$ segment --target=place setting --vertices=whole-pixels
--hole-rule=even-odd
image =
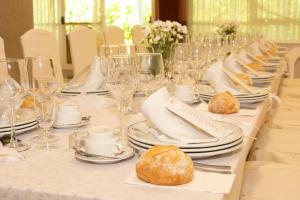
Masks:
[[[134,149],[126,144],[122,144],[122,143],[116,134],[116,130],[112,127],[99,126],[95,127],[91,127],[84,131],[78,132],[70,136],[73,141],[72,143],[75,150],[75,158],[81,161],[83,161],[98,164],[111,164],[121,162],[128,159],[134,157],[135,153]]]
[[[71,80],[67,83],[64,86],[60,91],[62,95],[73,96],[74,96],[78,95],[82,93],[91,94],[102,95],[106,95],[109,93],[106,87],[105,86],[105,77],[103,67],[105,61],[104,58],[101,58],[96,56],[93,61],[92,64],[86,67],[80,72]]]
[[[148,149],[156,145],[166,145],[171,144],[179,148],[193,159],[203,158],[233,152],[241,148],[243,140],[242,132],[241,129],[234,125],[223,122],[212,120],[184,103],[170,96],[169,92],[164,87],[149,96],[142,106],[142,112],[148,120],[135,123],[128,127],[128,140],[130,145],[139,151],[144,152]],[[155,106],[156,110],[152,110]]]

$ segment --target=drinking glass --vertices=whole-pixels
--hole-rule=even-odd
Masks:
[[[109,91],[116,100],[117,100],[120,113],[120,131],[121,141],[126,139],[124,123],[124,119],[126,110],[132,102],[133,95],[136,91],[138,81],[137,76],[137,71],[136,66],[135,57],[130,55],[118,55],[110,57],[110,62],[108,63],[106,79],[106,85]]]
[[[15,121],[16,117],[15,108],[16,110],[17,105],[20,105],[24,99],[26,95],[26,91],[23,85],[26,85],[26,81],[28,80],[25,65],[24,59],[2,59],[0,62],[0,102],[4,104],[9,102],[10,115],[11,135],[10,142],[7,146],[14,149],[18,152],[28,150],[31,146],[16,139]]]
[[[164,77],[164,65],[162,55],[159,53],[138,53],[137,56],[138,78],[139,76],[139,90],[143,92],[146,96],[150,95],[153,92],[161,87],[164,83],[166,81]]]
[[[30,79],[29,82],[29,89],[30,87],[35,100],[36,108],[36,112],[42,115],[40,123],[43,123],[43,118],[48,114],[43,112],[47,106],[46,107],[47,102],[51,101],[53,105],[51,107],[55,108],[55,96],[58,85],[56,69],[52,58],[47,58],[37,57],[35,58],[27,59],[27,67],[29,74]],[[38,144],[43,144],[46,149],[49,149],[50,145],[48,144],[55,141],[59,138],[58,137],[50,133],[48,127],[48,132],[43,128],[42,134],[34,138]],[[52,110],[50,109],[51,112],[49,114],[52,113]],[[53,125],[50,123],[51,127]],[[31,61],[31,64],[28,62]],[[47,112],[49,112],[47,108]]]

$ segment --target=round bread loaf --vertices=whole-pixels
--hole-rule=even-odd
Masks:
[[[138,177],[143,181],[158,185],[179,185],[184,184],[190,182],[193,178],[194,170],[193,163],[190,157],[178,148],[172,145],[167,145],[163,146],[155,146],[146,151],[139,159],[136,165],[136,172]]]
[[[239,103],[237,99],[228,91],[223,93],[218,93],[214,95],[212,99],[210,100],[208,108],[210,112],[221,114],[228,114],[237,113],[239,110]]]
[[[247,64],[247,66],[253,69],[253,70],[260,71],[265,71],[262,65],[262,64],[254,62],[252,63]]]
[[[33,109],[34,107],[34,101],[32,96],[26,96],[21,106],[21,108],[26,108]]]

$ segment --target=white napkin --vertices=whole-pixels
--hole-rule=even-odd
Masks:
[[[249,64],[253,62],[249,56],[248,55],[245,49],[242,49],[238,55],[237,53],[237,57],[246,64]]]
[[[224,67],[226,67],[232,71],[234,73],[244,73],[244,71],[239,63],[238,63],[234,53],[230,54],[224,61]]]
[[[217,93],[218,92],[223,92],[228,91],[232,93],[233,94],[240,94],[239,90],[237,89],[229,79],[227,75],[223,72],[223,65],[221,61],[218,61],[210,66],[208,70],[205,73],[203,77],[203,79],[207,81],[213,86]]]
[[[171,136],[179,142],[177,143],[194,143],[201,142],[214,139],[214,138],[205,133],[195,129],[192,125],[176,115],[171,112],[165,107],[167,104],[171,96],[165,87],[163,87],[155,92],[149,97],[145,101],[142,105],[141,111],[144,115],[150,124],[155,128],[159,130],[166,135]]]
[[[158,188],[170,189],[179,190],[186,190],[202,192],[208,192],[215,193],[228,194],[230,191],[232,187],[235,176],[234,174],[224,174],[212,173],[197,171],[195,169],[194,176],[194,177],[192,181],[186,184],[175,186],[164,186],[147,183],[143,181],[138,178],[135,172],[130,175],[125,181],[126,184],[130,184],[135,185],[147,187]]]
[[[90,91],[94,91],[100,88],[102,85],[104,81],[104,76],[101,69],[101,65],[102,59],[99,57],[95,56],[93,63],[85,69],[79,74],[70,81],[65,88],[66,90],[83,91],[87,92]],[[84,79],[85,80],[80,80],[80,79]]]
[[[260,45],[257,41],[253,43],[249,46],[249,52],[255,56],[263,56],[263,54],[261,50],[260,49]]]
[[[225,116],[256,116],[257,112],[257,110],[255,109],[245,109],[241,108],[238,113],[228,114],[223,114]],[[202,103],[196,107],[196,110],[200,112],[209,116],[219,115],[223,115],[221,114],[212,113],[208,111],[208,104]]]

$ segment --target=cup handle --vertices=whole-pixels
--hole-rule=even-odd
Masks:
[[[115,146],[114,153],[117,154],[119,153],[122,152],[122,145],[119,143],[115,143],[115,144],[114,148]]]

